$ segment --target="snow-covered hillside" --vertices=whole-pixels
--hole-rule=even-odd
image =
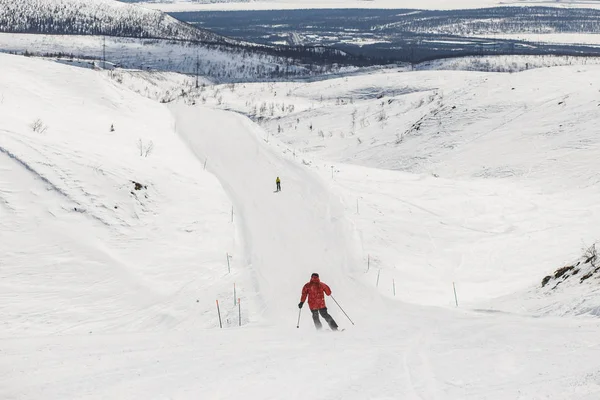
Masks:
[[[594,57],[549,56],[471,56],[456,58],[442,59],[420,63],[415,65],[412,69],[421,71],[442,70],[470,71],[489,72],[504,72],[511,73],[527,71],[531,69],[568,66],[573,66],[600,65],[600,57]]]
[[[91,60],[97,67],[103,67],[102,57],[105,57],[109,65],[116,65],[124,68],[173,72],[193,75],[197,74],[215,82],[261,81],[267,79],[309,77],[356,70],[356,67],[323,63],[318,60],[328,59],[328,54],[316,55],[314,59],[298,59],[295,57],[309,52],[293,54],[278,53],[263,48],[231,46],[152,39],[143,39],[93,36],[12,34],[0,32],[0,51],[9,53],[51,57],[58,57],[62,59],[79,58]]]
[[[264,141],[281,141],[281,151],[314,167],[329,177],[334,169],[335,181],[363,239],[363,258],[365,265],[371,260],[370,282],[375,285],[380,268],[382,290],[390,295],[395,278],[402,300],[431,304],[448,304],[453,301],[450,281],[461,282],[464,300],[471,302],[538,287],[541,279],[553,270],[579,256],[581,245],[595,242],[600,215],[596,155],[598,148],[594,127],[600,123],[600,103],[596,81],[600,66],[578,66],[536,69],[515,74],[443,71],[397,72],[393,70],[311,83],[280,83],[208,88],[198,95],[203,103],[239,111],[252,117],[266,130]],[[562,312],[563,306],[534,301],[527,311]],[[568,308],[573,312],[587,312],[600,306],[599,299]],[[524,299],[519,296],[519,306],[505,304],[512,311],[522,311]],[[531,252],[531,242],[552,244]],[[463,238],[454,249],[450,238],[458,235]],[[469,193],[468,208],[462,208],[465,193]],[[572,290],[573,299],[588,287]],[[213,100],[215,91],[220,94],[220,105]],[[504,253],[509,250],[518,255],[515,259]],[[465,250],[474,241],[482,244]],[[423,288],[416,282],[431,281]],[[540,294],[534,290],[533,300]]]
[[[219,43],[228,42],[235,42],[215,34],[190,26],[160,12],[122,3],[114,0],[92,0],[88,1],[72,0],[0,0],[0,32],[56,34],[83,35],[101,35],[146,38],[156,38],[186,40],[196,40]]]
[[[218,82],[225,82],[313,76],[339,72],[348,68],[353,69],[361,62],[358,58],[338,50],[324,47],[301,47],[261,46],[224,37],[179,21],[161,12],[110,0],[81,1],[77,0],[28,0],[16,2],[8,0],[0,0],[0,52],[51,57],[105,60],[110,64],[135,69],[148,69],[189,74],[199,74]]]
[[[22,57],[0,55],[0,172],[0,223],[2,294],[0,337],[33,335],[62,332],[95,332],[116,330],[163,329],[187,323],[194,325],[212,323],[187,318],[210,307],[220,278],[227,274],[226,253],[234,254],[235,234],[229,220],[230,203],[216,179],[202,171],[202,163],[194,158],[173,132],[174,122],[168,111],[158,103],[134,94],[107,76],[93,71]],[[194,303],[207,294],[211,302]]]
[[[565,33],[554,33],[540,34],[526,33],[513,34],[493,34],[481,35],[484,37],[499,39],[506,39],[519,40],[537,43],[547,43],[570,44],[584,44],[600,46],[600,34],[579,34],[575,33],[571,34]]]
[[[595,67],[540,69],[520,74],[488,74],[464,72],[381,72],[320,82],[243,84],[208,87],[167,106],[132,93],[147,76],[111,77],[112,72],[84,69],[30,58],[0,55],[0,317],[0,399],[93,399],[110,398],[329,399],[597,399],[600,394],[598,369],[600,320],[586,317],[536,318],[513,307],[557,267],[580,256],[572,243],[592,236],[600,215],[593,171],[597,170],[594,134],[597,94],[588,79],[598,74]],[[329,311],[345,331],[340,333],[315,332],[308,309],[297,309],[301,286],[318,271],[354,324],[328,296]],[[315,133],[318,126],[350,123],[354,106],[366,120],[349,139]],[[396,145],[379,122],[412,127],[416,118],[422,119],[419,130]],[[447,136],[426,118],[441,99],[458,115],[447,114]],[[254,109],[263,116],[263,127],[236,112],[215,108]],[[167,79],[189,86],[185,79],[162,75],[151,87],[170,88]],[[371,168],[394,164],[389,158],[406,162],[410,172]],[[563,118],[566,132],[541,133]],[[297,126],[278,131],[276,116]],[[283,192],[273,194],[275,176],[282,177]],[[369,158],[353,146],[360,136]],[[387,118],[377,122],[382,100]],[[457,289],[459,308],[454,305],[453,281]],[[222,330],[215,301],[219,301]]]

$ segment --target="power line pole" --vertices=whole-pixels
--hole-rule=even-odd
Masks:
[[[103,40],[103,69],[106,69],[106,38],[104,35]]]
[[[196,89],[200,88],[199,87],[199,82],[198,78],[199,72],[199,56],[197,53],[196,68]]]

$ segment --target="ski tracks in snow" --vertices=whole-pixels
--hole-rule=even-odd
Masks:
[[[302,286],[309,278],[311,272],[319,272],[322,278],[345,305],[356,295],[359,287],[350,275],[357,263],[352,233],[339,198],[333,195],[321,178],[299,163],[285,158],[273,147],[264,143],[262,129],[243,116],[230,112],[187,106],[181,103],[170,106],[177,121],[177,130],[193,152],[219,180],[233,203],[235,223],[241,227],[243,248],[236,250],[243,253],[244,266],[251,271],[249,282],[256,295],[255,314],[268,314],[271,322],[287,325],[299,299]],[[281,176],[282,192],[274,194],[276,176]]]
[[[373,293],[362,290],[351,278],[354,256],[353,232],[347,221],[340,201],[318,177],[300,165],[284,158],[263,142],[261,129],[242,116],[232,113],[176,104],[171,108],[177,120],[178,132],[198,158],[207,161],[207,168],[217,176],[232,200],[243,235],[245,261],[252,271],[254,288],[258,294],[257,312],[269,316],[271,321],[283,325],[289,324],[291,312],[298,299],[300,289],[311,271],[319,271],[324,281],[329,284],[345,306],[354,302],[353,315],[377,306],[378,301]],[[357,393],[369,392],[368,386],[377,385],[376,391],[392,399],[401,394],[403,398],[428,400],[441,398],[431,363],[429,354],[433,333],[424,326],[414,330],[406,329],[403,334],[395,331],[393,341],[398,343],[391,348],[373,343],[368,346],[379,347],[369,354],[359,354],[364,367],[355,372],[356,376],[349,376],[342,379],[333,398],[351,398]],[[282,177],[282,193],[273,194],[276,175]],[[338,322],[344,323],[344,317],[333,304],[328,304]],[[306,314],[301,322],[301,328],[308,330],[314,329]],[[351,331],[342,335],[354,335]],[[342,336],[344,342],[348,336]]]
[[[408,394],[410,399],[431,400],[445,398],[441,397],[437,387],[437,383],[430,362],[429,351],[432,334],[430,330],[421,329],[411,338],[403,355],[403,365],[408,383]]]

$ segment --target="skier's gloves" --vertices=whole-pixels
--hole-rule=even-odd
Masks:
[[[301,301],[298,305],[299,308],[301,309],[302,308],[304,303],[302,302]]]

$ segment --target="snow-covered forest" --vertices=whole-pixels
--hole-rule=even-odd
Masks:
[[[189,40],[200,40],[210,42],[226,42],[226,39],[218,35],[192,27],[160,12],[135,6],[128,5],[111,0],[80,1],[76,0],[28,0],[22,1],[0,0],[0,32],[23,33],[90,35],[102,35],[144,38],[155,38]]]

